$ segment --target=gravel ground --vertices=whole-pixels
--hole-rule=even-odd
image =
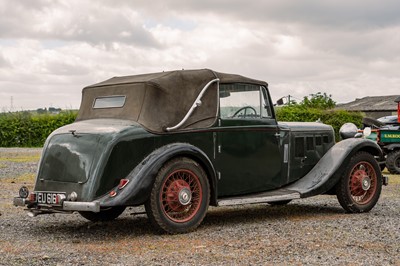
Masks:
[[[211,208],[201,226],[194,232],[182,235],[155,235],[142,208],[129,208],[114,222],[100,223],[88,222],[77,214],[68,215],[60,214],[45,215],[29,218],[23,210],[12,206],[12,197],[17,195],[18,189],[23,183],[32,189],[34,176],[41,149],[4,149],[0,148],[0,265],[400,265],[400,176],[389,176],[391,184],[383,189],[381,198],[377,205],[371,212],[363,214],[345,214],[334,196],[320,196],[308,199],[294,201],[286,206],[272,206],[265,204],[248,205],[237,207]]]

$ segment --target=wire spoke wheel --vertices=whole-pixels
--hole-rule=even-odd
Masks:
[[[359,152],[353,155],[345,169],[343,175],[336,186],[336,194],[339,202],[346,211],[353,213],[366,212],[370,211],[376,204],[380,196],[382,185],[382,174],[379,165],[373,156],[366,152]]]
[[[350,193],[354,201],[360,204],[366,204],[370,202],[375,194],[377,187],[377,175],[374,170],[371,164],[367,162],[361,162],[357,164],[352,170],[350,179],[349,184]]]
[[[202,198],[202,191],[199,179],[193,172],[185,169],[179,169],[170,174],[166,179],[162,186],[162,190],[160,192],[160,200],[162,203],[162,207],[165,214],[168,218],[175,222],[186,222],[193,218],[199,209]]]
[[[155,179],[149,199],[145,203],[146,212],[153,226],[160,232],[174,233],[183,233],[191,231],[198,227],[204,218],[209,205],[210,195],[210,188],[207,176],[203,169],[198,163],[191,159],[184,157],[180,157],[167,162],[159,171]]]

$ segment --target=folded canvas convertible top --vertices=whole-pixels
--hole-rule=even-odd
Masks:
[[[165,132],[166,128],[175,126],[183,119],[188,112],[202,90],[209,82],[218,78],[220,83],[249,83],[267,86],[265,82],[248,78],[238,75],[215,72],[208,69],[201,69],[199,70],[183,70],[119,77],[115,77],[107,80],[84,88],[82,92],[82,100],[80,109],[77,117],[77,121],[101,118],[111,118],[132,120],[137,122],[150,131],[155,132]],[[213,125],[217,117],[218,107],[218,83],[214,82],[209,87],[201,99],[202,104],[192,113],[188,119],[179,129],[184,129],[205,128]],[[114,108],[93,108],[95,100],[102,97],[109,97],[112,96],[125,96],[125,103],[122,107]]]

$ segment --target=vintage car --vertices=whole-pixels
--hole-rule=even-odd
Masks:
[[[174,71],[112,78],[83,89],[81,106],[75,122],[55,130],[48,138],[44,146],[33,193],[25,187],[20,188],[20,197],[13,198],[15,206],[25,206],[31,216],[58,212],[65,213],[78,212],[90,221],[103,221],[115,219],[129,206],[144,205],[148,218],[158,231],[172,233],[183,233],[196,229],[205,217],[209,205],[220,206],[255,203],[286,204],[292,200],[323,194],[336,194],[340,204],[348,213],[369,212],[378,201],[382,186],[386,182],[381,173],[376,158],[382,157],[382,151],[375,142],[360,138],[350,138],[335,144],[333,127],[320,123],[292,122],[277,122],[267,83],[238,75],[221,73],[207,69]]]

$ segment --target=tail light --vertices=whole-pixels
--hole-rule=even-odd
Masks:
[[[36,193],[32,192],[28,195],[30,196],[28,197],[30,202],[36,202]]]
[[[118,187],[120,190],[124,188],[129,182],[129,179],[121,179],[119,184]]]
[[[57,194],[56,199],[56,204],[61,204],[66,198],[67,197],[63,194]]]

